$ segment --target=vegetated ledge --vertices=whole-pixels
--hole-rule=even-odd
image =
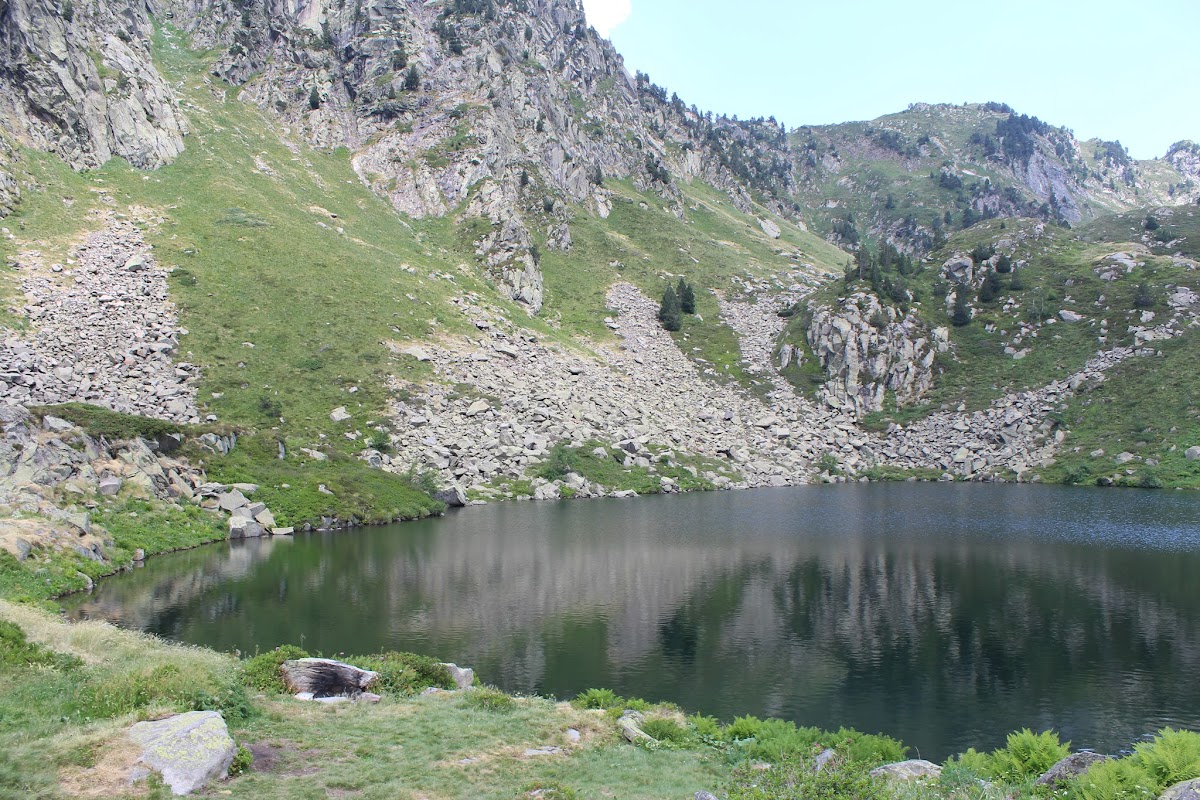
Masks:
[[[214,510],[219,496],[236,483],[256,500],[250,516],[275,515],[253,532],[299,525],[320,528],[375,524],[440,514],[446,506],[400,477],[382,473],[357,460],[337,455],[318,462],[280,461],[274,451],[267,457],[261,437],[243,433],[235,447],[236,430],[182,425],[76,404],[32,409],[0,405],[0,555],[0,598],[41,601],[89,588],[96,579],[128,569],[151,556],[227,539],[236,528]],[[272,481],[268,486],[250,486],[243,473]],[[210,482],[215,473],[224,483]],[[224,509],[239,514],[232,504]]]
[[[823,731],[782,720],[739,717],[727,722],[603,690],[590,689],[568,704],[547,698],[516,696],[477,684],[461,690],[448,669],[431,658],[402,653],[336,657],[380,675],[368,689],[380,695],[378,703],[313,703],[289,697],[281,679],[282,662],[308,655],[291,645],[246,658],[172,643],[98,622],[71,623],[39,609],[0,601],[0,714],[11,723],[0,729],[0,747],[20,769],[0,769],[0,795],[30,797],[168,795],[154,780],[131,789],[128,780],[138,756],[126,734],[134,722],[194,710],[218,711],[241,748],[234,775],[209,788],[229,797],[278,798],[325,795],[331,787],[372,796],[542,798],[614,796],[623,798],[720,797],[729,800],[781,800],[799,797],[862,798],[869,800],[993,800],[1022,796],[1058,796],[1081,800],[1117,800],[1124,797],[1191,798],[1177,784],[1200,777],[1200,733],[1166,729],[1119,760],[1070,751],[1053,733],[1017,732],[991,754],[970,749],[942,763],[903,761],[907,748],[894,738],[849,730]]]

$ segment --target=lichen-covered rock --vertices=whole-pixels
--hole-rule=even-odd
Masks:
[[[1096,763],[1109,760],[1109,756],[1086,751],[1071,754],[1059,761],[1037,779],[1036,785],[1057,788],[1067,782],[1072,778],[1085,772]]]
[[[223,717],[215,711],[194,711],[155,721],[135,723],[128,731],[128,737],[143,748],[139,762],[161,774],[163,781],[175,795],[185,795],[201,789],[211,781],[226,777],[237,751],[237,746],[229,734]]]
[[[938,777],[943,769],[938,765],[923,759],[913,759],[881,766],[870,771],[870,776],[880,778],[905,781]]]

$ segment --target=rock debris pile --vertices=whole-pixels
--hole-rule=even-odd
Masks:
[[[37,252],[22,253],[15,266],[26,275],[21,285],[27,299],[21,310],[32,327],[26,336],[11,335],[0,344],[0,398],[7,402],[29,405],[76,401],[105,406],[117,411],[186,422],[199,422],[193,383],[198,371],[192,364],[173,361],[182,333],[174,305],[169,299],[166,273],[157,266],[138,228],[128,221],[113,221],[76,248],[66,264],[46,264]]]

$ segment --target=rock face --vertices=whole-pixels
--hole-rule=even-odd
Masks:
[[[173,359],[185,330],[179,326],[176,310],[169,298],[165,271],[158,267],[137,225],[113,219],[72,250],[66,264],[49,264],[40,252],[25,251],[15,259],[26,301],[18,308],[29,322],[30,332],[24,336],[11,335],[0,344],[0,401],[30,405],[76,401],[105,406],[114,410],[186,422],[198,422],[194,382],[198,376],[195,366]]]
[[[0,117],[8,130],[17,139],[39,149],[57,153],[75,169],[99,166],[114,156],[123,157],[136,167],[155,168],[172,160],[182,151],[187,125],[165,81],[153,66],[148,46],[155,32],[147,3],[130,1],[61,3],[50,0],[8,0],[0,5]]]
[[[1084,773],[1094,764],[1109,760],[1108,756],[1085,751],[1071,754],[1058,762],[1037,779],[1036,785],[1057,788],[1066,783],[1072,778]]]
[[[194,711],[156,721],[135,723],[128,731],[129,738],[144,749],[139,762],[162,775],[163,782],[169,787],[174,795],[185,795],[201,789],[211,781],[225,778],[237,752],[237,746],[229,734],[224,720],[219,713],[212,711]]]
[[[893,307],[883,307],[872,294],[858,293],[846,299],[840,309],[812,308],[812,321],[807,329],[807,343],[829,377],[821,391],[821,399],[834,408],[847,410],[860,414],[882,410],[887,392],[892,392],[899,403],[907,404],[919,401],[932,385],[934,360],[937,352],[946,350],[948,334],[943,328],[930,332],[911,315],[901,317]]]
[[[542,305],[543,285],[536,239],[544,237],[547,250],[570,250],[569,203],[585,204],[605,218],[613,209],[605,178],[627,179],[662,197],[665,207],[679,209],[675,179],[699,176],[728,193],[736,206],[750,210],[749,193],[729,167],[729,151],[753,165],[760,194],[775,213],[795,214],[783,201],[791,184],[784,131],[777,124],[702,117],[647,81],[633,78],[612,46],[589,29],[578,0],[536,0],[488,5],[409,3],[387,0],[365,4],[283,0],[244,4],[241,20],[232,21],[227,6],[206,0],[161,0],[160,5],[199,47],[224,50],[213,71],[242,88],[242,98],[282,117],[320,148],[347,147],[354,152],[352,164],[362,179],[401,212],[412,217],[445,216],[466,204],[463,218],[481,223],[469,227],[481,263],[500,291],[536,312]],[[767,219],[767,236],[779,227]]]

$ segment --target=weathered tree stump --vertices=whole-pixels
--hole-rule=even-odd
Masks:
[[[356,696],[368,688],[380,677],[378,673],[362,669],[346,663],[324,658],[305,658],[283,662],[280,669],[285,685],[291,694],[310,693],[313,697]]]

